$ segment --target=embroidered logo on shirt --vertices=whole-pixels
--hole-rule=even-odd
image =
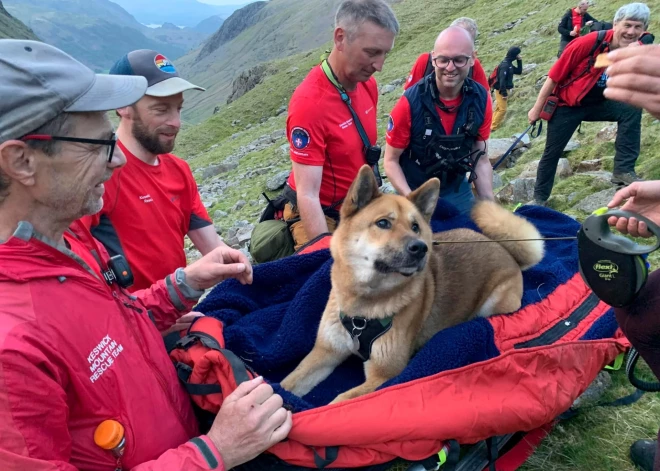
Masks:
[[[93,383],[97,381],[114,363],[115,359],[123,352],[123,346],[119,344],[108,335],[106,335],[89,354],[87,359],[90,366],[91,375],[89,380]]]
[[[291,136],[291,143],[296,149],[301,150],[305,148],[309,145],[311,139],[308,131],[301,127],[296,127],[292,129]]]
[[[153,202],[153,200],[149,193],[146,195],[139,196],[139,199],[143,201],[145,203],[149,203]]]

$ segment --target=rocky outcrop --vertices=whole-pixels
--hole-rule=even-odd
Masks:
[[[230,17],[225,20],[220,28],[205,44],[196,59],[197,62],[203,59],[212,53],[224,44],[230,41],[236,37],[242,32],[255,24],[261,19],[258,13],[269,3],[265,1],[258,1],[249,4],[233,13]]]
[[[1,0],[0,1],[0,39],[6,38],[19,39],[25,39],[38,40],[37,36],[33,32],[33,31],[20,21],[9,14],[7,10],[4,7]]]
[[[258,85],[266,75],[267,67],[261,64],[243,72],[232,82],[232,92],[227,100],[227,104],[230,104]]]

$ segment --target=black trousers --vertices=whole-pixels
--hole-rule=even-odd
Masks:
[[[641,357],[645,360],[656,377],[660,378],[660,270],[656,270],[650,274],[646,285],[632,305],[625,308],[616,308],[615,313],[617,321],[621,329],[631,343],[639,352]],[[654,470],[660,471],[660,450],[656,450]],[[658,437],[660,438],[660,431]]]
[[[603,121],[618,122],[618,128],[615,144],[614,173],[626,173],[634,171],[636,161],[640,152],[641,130],[641,121],[642,111],[624,103],[608,100],[604,100],[598,104],[585,106],[571,107],[563,106],[556,109],[554,115],[547,124],[547,138],[544,152],[538,167],[534,195],[536,201],[546,201],[551,193],[558,162],[562,155],[563,151],[576,129],[582,121],[595,122]]]

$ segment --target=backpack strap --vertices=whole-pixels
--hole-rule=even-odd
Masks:
[[[594,65],[596,60],[596,56],[606,49],[609,45],[609,43],[604,41],[605,36],[608,32],[606,30],[602,30],[597,32],[597,38],[589,53],[587,67],[579,74],[561,86],[557,85],[557,89],[562,89],[567,87],[586,74],[590,72]]]

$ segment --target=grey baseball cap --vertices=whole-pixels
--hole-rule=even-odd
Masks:
[[[148,87],[145,94],[150,96],[161,97],[171,96],[191,89],[205,91],[205,89],[189,82],[181,77],[172,63],[163,55],[154,50],[140,49],[129,53],[116,62],[114,66],[110,69],[109,73],[113,75],[119,75],[142,76],[146,78],[148,83]]]
[[[63,112],[91,112],[112,110],[133,104],[143,96],[148,85],[143,77],[121,77],[106,75],[97,75],[87,67],[59,49],[41,42],[25,40],[0,39],[0,142],[21,137],[45,124]]]

